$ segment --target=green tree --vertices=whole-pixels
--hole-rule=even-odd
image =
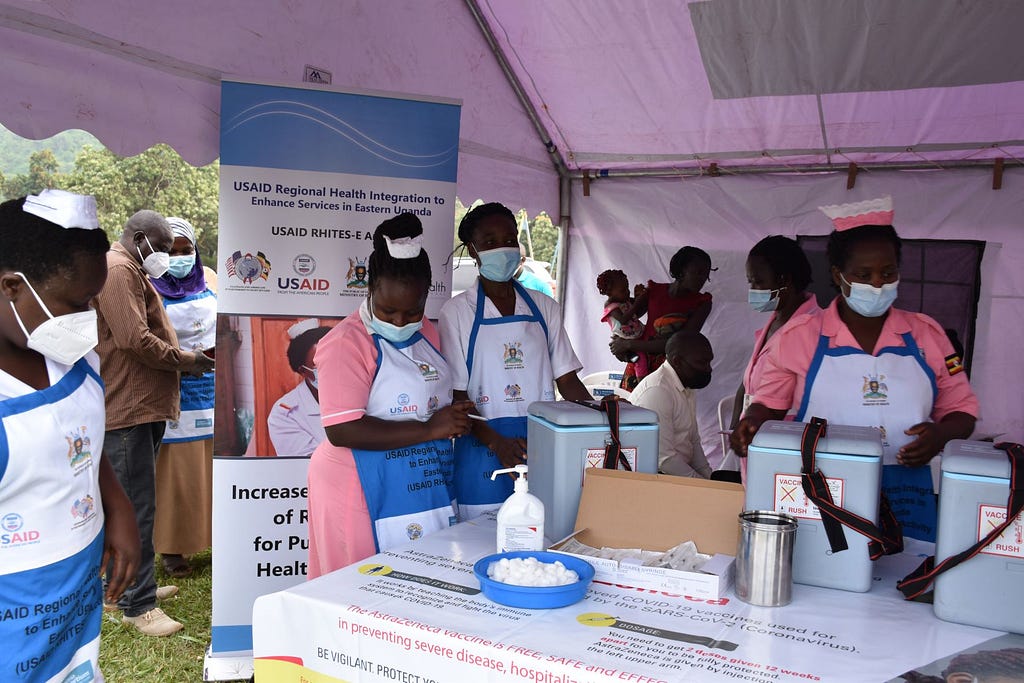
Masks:
[[[63,185],[67,190],[95,195],[101,224],[112,241],[118,239],[128,218],[138,210],[152,209],[166,216],[180,216],[192,223],[195,228],[200,255],[205,264],[215,269],[218,228],[219,162],[198,168],[189,165],[170,146],[159,144],[133,157],[122,158],[105,149],[85,146],[76,159],[75,170],[63,179]]]
[[[14,198],[31,194],[37,194],[44,189],[57,187],[59,182],[59,163],[51,150],[44,149],[32,153],[29,160],[29,169],[27,173],[16,175],[6,180],[2,186],[2,193],[5,198]]]

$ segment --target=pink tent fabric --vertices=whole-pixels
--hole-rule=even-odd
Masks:
[[[1024,24],[1024,6],[1004,0],[963,3],[952,0],[758,0],[615,2],[611,0],[418,0],[325,0],[255,4],[243,1],[140,3],[123,0],[14,1],[0,4],[1,122],[20,135],[40,139],[70,127],[86,129],[119,154],[135,154],[156,142],[168,142],[193,164],[204,164],[217,157],[220,77],[299,83],[307,63],[333,71],[333,85],[459,98],[464,101],[458,194],[467,199],[485,197],[558,215],[558,179],[555,167],[526,110],[532,108],[570,174],[707,168],[713,162],[724,169],[805,167],[829,164],[1019,159],[1024,155],[1024,48],[1012,31]],[[473,16],[476,9],[530,104],[521,105]]]

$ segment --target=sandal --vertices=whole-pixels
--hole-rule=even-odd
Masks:
[[[167,554],[169,555],[162,555],[162,561],[165,575],[175,578],[184,578],[190,576],[193,571],[187,560],[181,555]]]

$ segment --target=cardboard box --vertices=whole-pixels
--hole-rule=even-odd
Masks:
[[[732,585],[735,554],[740,534],[738,515],[743,510],[744,490],[740,484],[680,477],[598,469],[587,469],[573,537],[585,544],[596,547],[635,548],[658,551],[665,551],[687,540],[693,541],[701,553],[713,556],[702,572],[687,572],[663,568],[639,566],[628,562],[589,557],[582,557],[596,568],[595,580],[707,599],[719,599]],[[563,539],[549,549],[556,552],[567,539]]]

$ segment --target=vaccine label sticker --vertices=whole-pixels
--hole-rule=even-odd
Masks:
[[[605,450],[602,448],[590,448],[586,450],[586,463],[585,467],[591,467],[602,468],[604,464]],[[632,471],[636,471],[637,463],[637,447],[622,447],[621,451],[626,460],[629,464]],[[618,469],[623,469],[621,462],[618,465]]]
[[[807,497],[802,488],[800,475],[785,474],[777,473],[775,477],[774,496],[774,511],[788,514],[800,519],[821,520],[820,510]],[[843,507],[844,485],[844,480],[839,478],[825,478],[833,500],[839,507]]]
[[[1002,533],[980,552],[985,554],[1017,558],[1024,558],[1024,522],[1020,513],[1015,520]],[[1006,518],[1007,511],[1005,506],[986,504],[979,505],[977,537],[979,541],[994,529],[998,527]]]

